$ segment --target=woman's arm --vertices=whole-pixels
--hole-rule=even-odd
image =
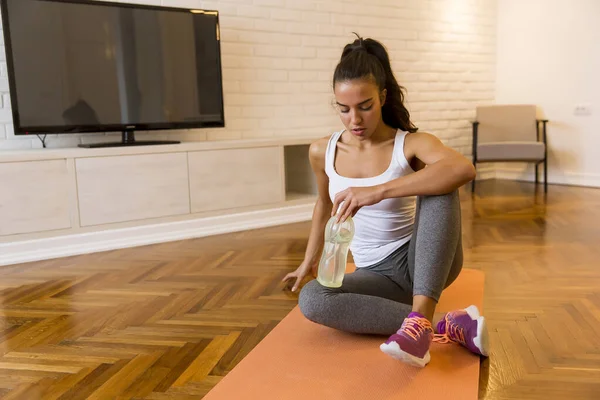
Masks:
[[[318,197],[313,211],[312,224],[305,256],[305,261],[314,266],[318,265],[324,241],[324,232],[327,221],[330,217],[332,206],[332,202],[329,196],[329,179],[325,172],[325,155],[327,144],[327,139],[322,139],[310,145],[309,154],[309,160],[317,181],[318,189]]]
[[[405,146],[405,155],[408,160],[415,158],[425,163],[426,167],[412,174],[384,183],[378,188],[381,192],[382,199],[419,195],[439,195],[446,194],[455,190],[474,179],[476,175],[476,171],[472,163],[460,153],[446,146],[436,137],[427,133],[416,133],[407,136]]]
[[[407,136],[405,140],[405,155],[409,162],[415,158],[425,163],[426,167],[414,173],[390,181],[383,184],[370,187],[351,187],[337,194],[333,203],[333,211],[343,202],[338,219],[342,221],[355,214],[361,207],[378,203],[384,199],[420,195],[439,195],[449,193],[475,178],[476,174],[475,168],[469,160],[456,151],[446,146],[433,135],[426,133],[414,133]]]
[[[309,151],[309,160],[317,181],[318,187],[318,197],[314,208],[311,228],[304,260],[297,270],[287,275],[282,281],[285,281],[296,278],[292,291],[296,291],[303,278],[311,271],[316,272],[320,259],[324,243],[324,230],[331,213],[332,203],[329,194],[329,180],[325,172],[325,154],[329,138],[325,138],[311,144]]]
[[[313,212],[312,223],[305,255],[304,263],[308,263],[311,269],[315,270],[319,263],[324,243],[324,232],[326,224],[330,217],[332,204],[330,200],[328,204],[319,198],[316,203]]]

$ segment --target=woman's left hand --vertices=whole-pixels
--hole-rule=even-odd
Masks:
[[[338,193],[335,197],[332,209],[332,216],[336,214],[336,210],[340,207],[338,214],[338,222],[344,221],[349,217],[355,215],[361,207],[377,204],[383,199],[383,192],[381,186],[372,186],[370,187],[351,187],[343,191]]]

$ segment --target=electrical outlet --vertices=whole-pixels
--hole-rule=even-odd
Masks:
[[[588,116],[592,114],[592,109],[591,104],[587,103],[579,103],[581,104],[576,104],[574,110],[574,114],[578,116]]]

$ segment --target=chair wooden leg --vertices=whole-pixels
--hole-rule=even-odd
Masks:
[[[546,194],[548,190],[547,167],[547,161],[548,163],[547,157],[544,161],[544,190]]]
[[[535,180],[536,188],[539,182],[539,164],[537,161],[534,166],[535,170]]]
[[[475,191],[475,185],[476,177],[472,180],[471,184],[472,188],[472,193],[476,192]],[[474,162],[473,164],[476,171],[476,163]]]

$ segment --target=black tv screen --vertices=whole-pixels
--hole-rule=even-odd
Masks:
[[[15,134],[40,133],[97,132],[140,129],[144,130],[224,126],[224,119],[218,15],[216,11],[182,9],[102,2],[63,0],[1,0]]]

